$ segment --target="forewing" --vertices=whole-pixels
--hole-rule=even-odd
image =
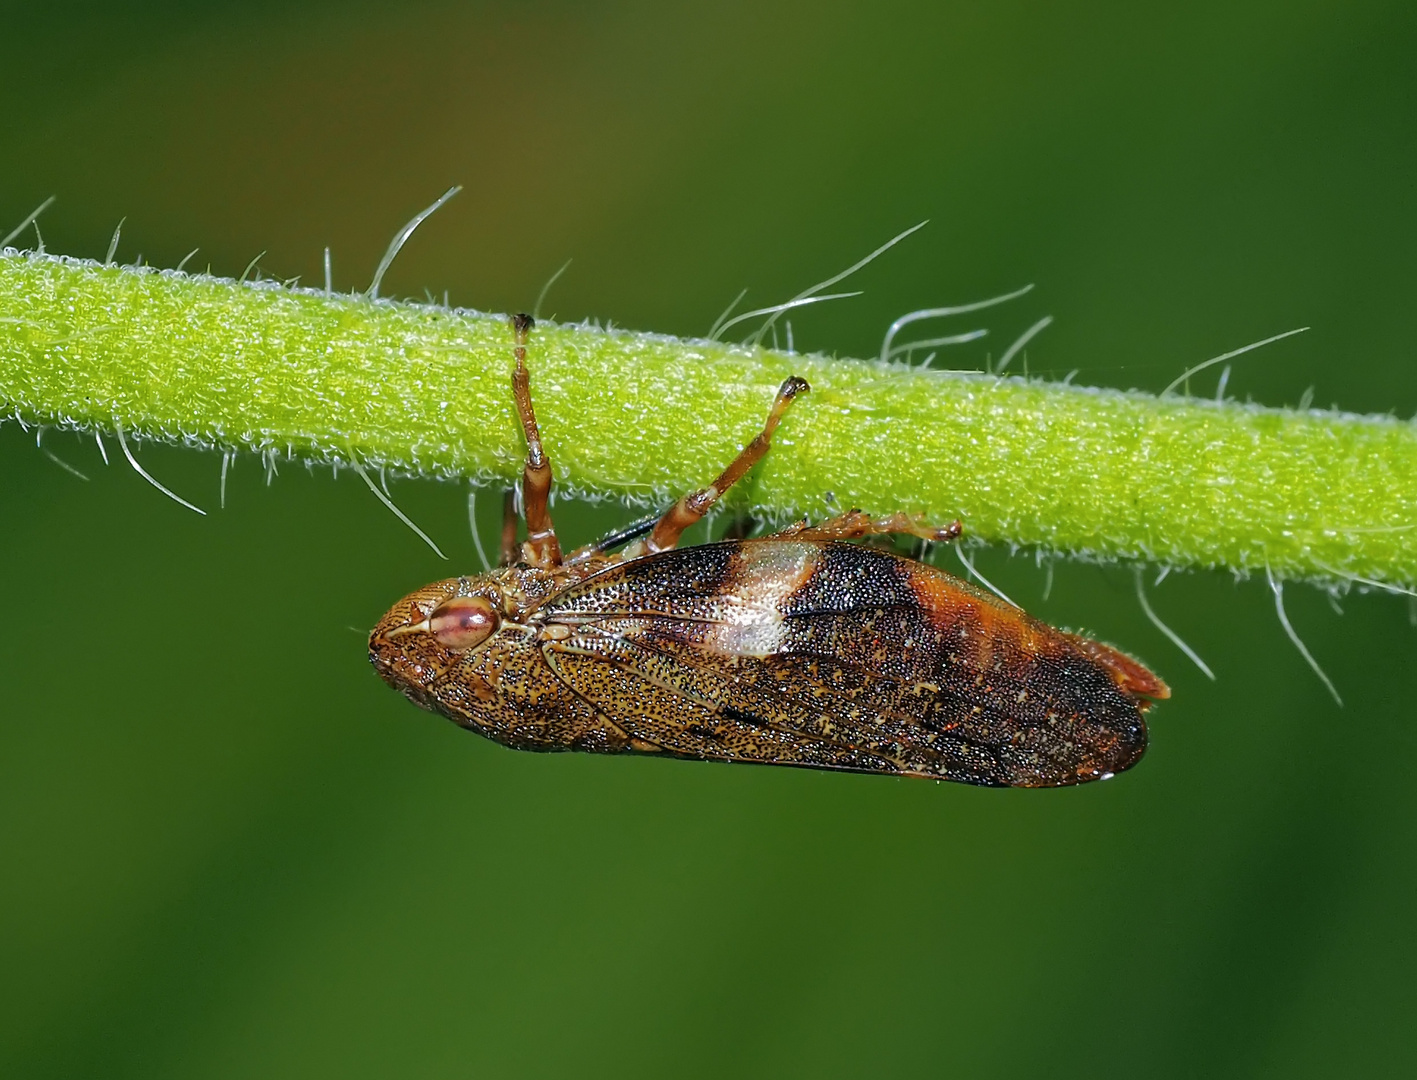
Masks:
[[[543,644],[544,658],[566,685],[641,743],[685,756],[927,776],[987,785],[1041,786],[1077,783],[1129,768],[1145,750],[1145,729],[1138,703],[1073,639],[935,569],[870,548],[785,540],[754,540],[676,549],[617,565],[553,597],[537,612],[542,621],[569,629],[569,638]]]

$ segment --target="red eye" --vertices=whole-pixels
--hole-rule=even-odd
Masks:
[[[500,618],[487,600],[479,596],[453,598],[438,607],[429,618],[429,631],[440,643],[449,648],[461,650],[471,648],[483,642],[498,628]]]

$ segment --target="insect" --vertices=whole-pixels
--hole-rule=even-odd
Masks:
[[[766,453],[783,413],[810,387],[799,377],[782,383],[763,428],[711,485],[683,496],[664,514],[563,556],[547,507],[552,475],[531,402],[525,351],[534,320],[515,315],[513,397],[528,447],[521,487],[527,536],[519,545],[513,501],[508,493],[498,569],[429,584],[394,604],[370,635],[370,658],[379,675],[414,702],[510,748],[642,754],[934,778],[990,786],[1063,786],[1104,778],[1135,765],[1147,747],[1144,714],[1152,700],[1170,696],[1166,685],[1137,661],[1100,642],[1055,629],[932,566],[846,540],[900,534],[944,542],[960,535],[960,523],[934,528],[902,513],[875,519],[856,509],[816,525],[801,522],[771,536],[677,548],[678,538]]]

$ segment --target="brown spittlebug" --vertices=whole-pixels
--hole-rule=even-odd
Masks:
[[[816,525],[800,523],[770,536],[676,548],[679,537],[767,452],[773,432],[792,401],[810,388],[798,377],[783,382],[761,431],[711,485],[680,498],[665,514],[563,557],[547,507],[552,475],[532,407],[525,351],[533,319],[515,316],[513,396],[528,446],[521,491],[528,537],[517,543],[517,516],[508,497],[499,569],[432,583],[394,604],[369,637],[370,660],[380,675],[414,702],[510,748],[640,754],[924,777],[991,786],[1058,787],[1104,778],[1135,765],[1147,747],[1144,714],[1152,700],[1170,696],[1166,685],[1137,661],[1100,642],[1049,627],[1009,604],[929,565],[847,540],[899,534],[946,542],[959,536],[960,524],[933,528],[901,513],[876,519],[854,510]]]

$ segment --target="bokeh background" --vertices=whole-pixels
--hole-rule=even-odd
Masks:
[[[90,481],[65,474],[14,424],[0,427],[0,1069],[4,1077],[885,1076],[1398,1076],[1416,1069],[1417,633],[1405,598],[1288,589],[1289,616],[1347,699],[1340,711],[1281,632],[1266,585],[1218,573],[1171,574],[1151,602],[1219,672],[1210,684],[1141,615],[1128,568],[1059,563],[1050,596],[1034,559],[983,552],[981,569],[1042,617],[1124,644],[1172,681],[1145,762],[1116,781],[1067,792],[1009,792],[802,771],[511,753],[414,709],[368,671],[362,634],[390,601],[446,569],[355,480],[286,466],[268,487],[255,460],[235,463],[225,512],[195,517],[73,435],[45,441]],[[453,182],[467,187],[406,247],[383,290],[500,311],[525,308],[568,257],[547,308],[643,329],[699,335],[741,287],[759,304],[787,298],[924,217],[932,224],[859,277],[866,294],[793,319],[799,346],[869,356],[896,314],[1039,284],[1029,298],[989,316],[996,335],[949,358],[976,367],[1042,313],[1058,319],[1029,349],[1030,368],[1101,385],[1158,389],[1191,363],[1297,325],[1312,331],[1236,361],[1228,392],[1275,405],[1299,401],[1408,416],[1417,410],[1412,314],[1417,261],[1417,10],[1404,2],[752,3],[217,4],[7,4],[0,25],[0,233],[53,193],[42,227],[49,250],[101,258],[121,217],[120,260],[170,265],[200,245],[194,265],[236,276],[259,251],[266,275],[318,281],[327,244],[339,288],[363,288],[394,229]],[[401,482],[394,495],[468,570],[476,566],[457,486]],[[177,491],[215,510],[218,457],[147,445],[143,463]],[[561,534],[575,544],[628,517],[623,509],[559,506]]]

